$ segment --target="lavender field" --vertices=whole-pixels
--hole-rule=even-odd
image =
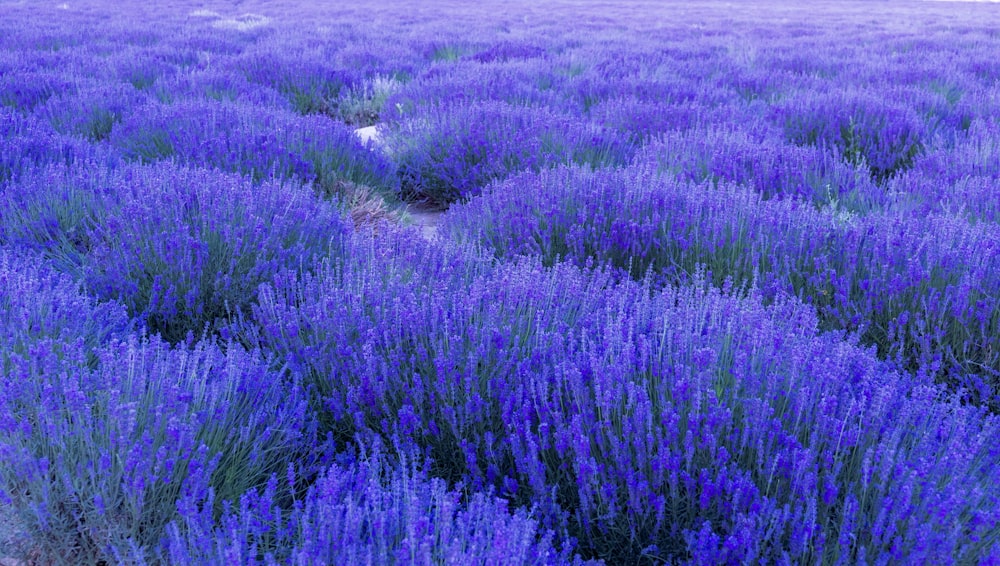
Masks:
[[[1000,564],[1000,5],[963,2],[718,2],[515,0],[403,2],[0,0],[0,562],[7,564]]]

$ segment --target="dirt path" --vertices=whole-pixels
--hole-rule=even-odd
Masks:
[[[438,238],[438,226],[444,211],[419,203],[407,203],[403,209],[403,222],[418,228],[422,236],[429,241]],[[372,143],[373,149],[383,149],[382,141],[378,131],[378,125],[355,129],[353,133],[364,143]]]
[[[408,220],[410,224],[418,228],[423,237],[428,240],[435,240],[438,236],[438,227],[444,211],[419,204],[410,203],[405,206],[405,212],[404,223]]]

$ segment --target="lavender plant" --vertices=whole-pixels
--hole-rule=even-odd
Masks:
[[[130,85],[139,91],[151,91],[158,81],[168,78],[181,69],[175,64],[167,59],[183,52],[174,49],[159,53],[154,45],[125,46],[106,62],[117,80]],[[150,37],[149,41],[157,41]]]
[[[798,200],[766,199],[751,189],[725,184],[714,187],[658,174],[655,167],[638,166],[620,170],[591,170],[579,167],[562,167],[536,173],[525,173],[489,187],[480,198],[450,210],[442,230],[464,241],[480,243],[499,257],[536,254],[548,266],[565,259],[580,265],[609,265],[639,280],[651,271],[664,281],[684,283],[702,266],[706,267],[714,283],[721,286],[727,280],[741,287],[772,271],[806,271],[813,255],[823,254],[837,228],[835,219]],[[762,286],[782,281],[781,274],[759,281]]]
[[[53,129],[50,125],[30,117],[26,117],[7,109],[0,108],[0,170],[0,186],[30,170],[50,164],[70,165],[76,163],[89,163],[95,166],[113,166],[119,161],[116,152],[103,148],[95,147],[83,140],[60,134]]]
[[[964,180],[980,178],[994,181],[1000,173],[1000,147],[997,143],[998,125],[992,120],[977,120],[973,121],[965,135],[958,138],[952,146],[944,146],[928,152],[917,161],[909,178],[919,177],[924,181],[921,185],[940,185],[936,187],[931,186],[915,189],[904,188],[907,182],[902,182],[901,190],[926,199],[931,202],[947,202],[955,199],[949,199],[948,188]],[[979,205],[983,199],[967,199],[959,202],[971,207]]]
[[[592,119],[606,127],[622,131],[638,143],[646,143],[662,134],[678,130],[683,131],[693,128],[706,121],[730,116],[718,108],[709,109],[694,103],[676,104],[640,100],[633,97],[607,100],[596,104],[591,108],[589,113]]]
[[[98,303],[81,292],[79,284],[32,254],[8,249],[0,249],[0,310],[5,313],[3,324],[0,328],[0,364],[5,376],[9,375],[15,360],[30,355],[38,343],[53,340],[68,349],[82,348],[86,351],[94,351],[112,339],[122,337],[129,329],[130,323],[123,307],[115,302]]]
[[[380,26],[369,21],[361,25],[351,25],[350,33],[354,41],[338,46],[333,56],[333,60],[338,67],[343,68],[357,69],[364,78],[363,82],[376,83],[387,78],[404,83],[414,76],[423,65],[423,57],[412,44],[412,38],[401,39],[400,29],[384,19]],[[356,91],[359,85],[355,84],[349,88]]]
[[[74,90],[75,85],[62,75],[52,72],[35,71],[31,72],[10,73],[0,76],[0,106],[8,107],[26,113],[31,111],[57,93]]]
[[[250,51],[241,56],[236,64],[248,81],[271,87],[280,92],[286,97],[296,111],[302,114],[325,114],[337,117],[337,102],[343,89],[351,87],[361,81],[353,69],[330,65],[322,49],[315,51],[304,51],[301,45],[294,45],[278,49],[265,49]]]
[[[178,501],[237,501],[244,493],[265,485],[269,477],[293,461],[309,462],[317,447],[305,408],[303,391],[258,356],[231,345],[224,354],[212,344],[200,343],[190,349],[172,349],[161,341],[130,338],[88,352],[83,343],[52,338],[35,341],[24,356],[11,357],[0,390],[3,438],[0,442],[0,492],[31,536],[26,553],[54,563],[111,563],[125,558],[152,559],[157,555],[168,524],[178,516]],[[96,370],[88,367],[87,356],[94,353],[98,360]]]
[[[538,524],[522,509],[511,512],[506,501],[488,494],[476,493],[466,496],[409,464],[390,466],[378,452],[348,464],[335,464],[325,471],[291,513],[274,504],[286,480],[296,481],[294,475],[272,479],[264,489],[248,494],[218,522],[195,506],[182,505],[180,520],[171,525],[167,556],[172,563],[199,564],[237,563],[246,564],[349,564],[368,563],[391,564],[411,563],[442,564],[573,564],[568,556],[553,549],[550,534],[540,536]]]
[[[444,106],[486,100],[504,102],[517,106],[547,107],[562,111],[567,105],[558,91],[562,78],[553,69],[552,62],[544,59],[530,59],[525,61],[487,62],[464,61],[445,64],[439,63],[430,65],[419,75],[386,100],[384,118],[390,122],[405,121],[407,117]]]
[[[224,70],[207,67],[172,77],[157,84],[154,93],[155,98],[162,103],[173,104],[202,99],[224,102],[234,102],[248,105],[285,110],[294,110],[282,94],[267,86],[251,83],[243,77]]]
[[[313,262],[329,255],[336,255],[349,229],[336,207],[317,198],[301,185],[273,182],[254,184],[241,177],[202,170],[187,170],[171,165],[131,168],[116,177],[116,199],[105,207],[110,213],[92,230],[97,243],[87,258],[84,279],[94,296],[120,299],[147,328],[172,342],[203,331],[223,332],[227,322],[249,311],[257,286],[282,269],[309,269]]]
[[[900,172],[912,167],[915,158],[924,150],[924,126],[912,109],[868,92],[841,92],[832,94],[803,96],[793,99],[776,109],[777,118],[783,125],[787,139],[797,144],[836,148],[849,163],[868,165],[875,180],[882,182]]]
[[[50,169],[5,191],[3,242],[45,254],[70,274],[82,278],[95,298],[120,300],[147,330],[173,342],[186,339],[189,333],[224,332],[228,323],[248,311],[258,285],[283,269],[309,269],[313,261],[336,254],[350,228],[334,205],[323,201],[302,185],[270,181],[256,184],[241,176],[168,164],[134,165],[111,171],[80,172]]]
[[[886,206],[889,201],[883,189],[873,184],[868,169],[844,163],[835,152],[813,147],[800,147],[773,138],[766,132],[751,132],[724,127],[717,127],[706,130],[698,129],[664,135],[644,147],[636,162],[653,161],[660,171],[694,183],[709,181],[715,184],[726,181],[749,186],[766,198],[793,197],[812,202],[820,207],[833,203],[845,210],[863,213]]]
[[[302,117],[280,110],[271,110],[239,103],[230,104],[211,101],[189,101],[167,106],[153,106],[131,115],[113,129],[110,141],[128,158],[144,161],[172,158],[184,164],[215,167],[248,175],[260,180],[273,177],[314,182],[321,191],[332,193],[341,179],[369,186],[391,194],[397,185],[394,171],[387,159],[367,147],[345,126],[323,117]]]
[[[131,85],[123,84],[108,85],[98,84],[88,88],[81,88],[70,94],[60,94],[50,99],[34,113],[47,121],[60,133],[80,136],[96,143],[108,138],[114,125],[122,120],[123,116],[134,108],[141,107],[145,101],[143,96]]]
[[[522,170],[535,170],[561,163],[574,162],[597,166],[622,165],[632,156],[633,145],[609,131],[593,128],[565,116],[543,110],[494,102],[438,108],[428,115],[419,115],[388,131],[386,137],[387,149],[398,165],[403,199],[425,200],[438,205],[445,205],[475,194],[488,183]]]
[[[37,254],[48,260],[60,271],[76,279],[82,277],[84,267],[95,243],[93,231],[109,213],[107,206],[113,199],[109,184],[110,170],[94,164],[93,170],[89,171],[60,164],[53,164],[46,167],[33,167],[0,191],[0,197],[4,205],[0,215],[0,242],[12,248]]]
[[[988,176],[967,176],[949,182],[942,178],[926,174],[916,169],[891,180],[889,186],[896,196],[891,208],[899,213],[917,216],[950,215],[961,217],[972,223],[979,222],[997,223],[1000,219],[1000,200],[995,190],[996,181]]]

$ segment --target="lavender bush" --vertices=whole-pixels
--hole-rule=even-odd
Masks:
[[[248,494],[218,523],[197,505],[181,504],[181,519],[170,527],[168,558],[174,563],[197,564],[360,564],[562,564],[571,563],[570,557],[553,549],[549,534],[539,540],[537,523],[523,510],[509,511],[506,501],[480,492],[466,497],[412,466],[390,467],[378,452],[357,462],[333,465],[320,476],[305,498],[290,513],[275,505],[277,495],[289,488],[281,484],[295,480],[294,474],[278,480],[276,476],[261,491]]]
[[[314,51],[306,50],[299,44],[280,44],[269,49],[251,51],[241,56],[237,64],[239,69],[249,81],[273,88],[285,96],[296,111],[302,114],[317,114],[337,115],[337,102],[343,89],[353,86],[360,81],[355,69],[331,65],[323,48]]]
[[[244,492],[263,485],[279,464],[297,458],[305,475],[319,445],[305,407],[305,391],[260,356],[231,345],[225,355],[216,346],[203,342],[189,350],[173,350],[159,340],[141,340],[130,334],[124,308],[116,303],[99,303],[84,295],[78,284],[32,257],[4,250],[0,255],[0,302],[6,314],[0,327],[2,379],[0,383],[0,495],[32,536],[24,552],[46,560],[90,563],[115,560],[116,553],[140,549],[144,553],[156,553],[167,522],[177,515],[176,501],[181,494],[203,500],[212,493],[220,500],[236,501]]]
[[[62,96],[52,99],[36,113],[45,116],[55,129],[61,133],[75,134],[96,142],[106,139],[116,123],[120,122],[125,112],[133,107],[141,105],[141,98],[131,85],[116,85],[112,88],[98,87],[69,96]]]
[[[48,260],[61,271],[79,280],[94,244],[93,230],[108,213],[105,204],[114,198],[107,179],[113,175],[112,170],[96,166],[92,172],[79,168],[70,168],[62,164],[53,164],[43,167],[35,167],[25,172],[0,192],[4,206],[0,214],[0,242],[15,249],[35,253]]]
[[[0,109],[0,186],[19,176],[27,170],[50,164],[61,164],[65,165],[78,164],[82,166],[114,166],[119,160],[116,152],[103,148],[93,146],[85,141],[58,133],[50,125],[30,117],[25,117],[6,109]]]
[[[597,166],[621,165],[628,161],[633,151],[631,144],[610,131],[592,127],[566,116],[543,110],[494,102],[435,109],[432,115],[406,121],[386,133],[388,150],[398,164],[403,199],[429,200],[432,204],[445,205],[475,194],[486,184],[522,170],[534,170],[561,163],[574,162]]]
[[[751,187],[765,198],[782,197],[797,197],[820,206],[834,203],[844,209],[862,213],[888,203],[884,190],[874,185],[867,169],[844,163],[835,152],[812,147],[800,147],[777,140],[764,133],[752,133],[742,130],[713,128],[708,130],[698,129],[661,136],[646,146],[636,162],[655,162],[660,171],[694,183],[709,181],[715,184],[726,181]]]
[[[646,101],[633,98],[620,98],[603,101],[593,106],[589,113],[592,118],[606,127],[624,132],[639,143],[647,142],[664,133],[688,130],[704,123],[733,118],[732,114],[740,112],[726,112],[718,108],[707,108],[696,103],[664,103],[657,101]]]
[[[36,71],[36,72],[6,74],[0,77],[0,106],[8,107],[23,112],[31,111],[57,93],[74,89],[74,85],[63,76],[59,74],[51,72]]]
[[[0,330],[0,358],[5,376],[10,374],[13,359],[30,355],[37,344],[46,341],[58,342],[70,349],[82,347],[86,351],[93,351],[113,338],[120,337],[129,329],[129,320],[122,305],[112,302],[98,303],[81,292],[80,286],[65,274],[61,273],[34,255],[2,248],[0,252],[0,304],[5,314],[4,323]]]
[[[209,166],[250,175],[256,179],[279,178],[315,182],[321,191],[334,192],[338,180],[345,179],[392,193],[397,184],[392,168],[385,158],[364,145],[349,129],[324,117],[302,117],[280,110],[270,110],[245,104],[208,101],[192,101],[140,109],[113,129],[110,140],[126,157],[147,162],[168,158],[192,165]]]
[[[944,481],[954,470],[949,464],[907,468],[919,452],[939,453],[937,442],[973,442],[968,465],[985,474],[994,445],[980,436],[998,433],[976,410],[940,400],[941,392],[917,379],[893,372],[866,351],[834,335],[817,336],[813,309],[793,301],[763,308],[757,295],[743,299],[696,287],[655,294],[630,284],[618,287],[565,267],[548,272],[528,261],[477,277],[451,295],[448,285],[418,285],[404,272],[375,269],[375,284],[344,266],[265,293],[257,315],[273,347],[305,365],[313,380],[327,381],[325,409],[335,426],[404,443],[433,458],[435,473],[495,489],[515,501],[534,504],[551,527],[570,529],[586,554],[618,561],[658,557],[717,563],[756,557],[770,562],[786,554],[794,561],[851,560],[867,554],[917,560],[959,556],[988,556],[991,546],[960,535],[946,539],[927,521],[953,508],[946,493],[964,493],[961,481],[941,492],[914,494],[926,472]],[[912,431],[940,426],[971,427],[961,441]],[[988,497],[975,502],[973,514],[992,513]],[[981,535],[989,537],[991,519],[978,523]],[[893,519],[860,508],[891,510]],[[930,443],[902,443],[900,434]],[[859,416],[885,424],[868,428]],[[870,490],[875,472],[880,486],[899,485]]]
[[[312,262],[329,254],[336,255],[340,242],[349,229],[335,207],[317,199],[301,185],[272,182],[257,185],[235,176],[160,166],[130,169],[119,178],[118,217],[109,217],[94,230],[99,241],[86,263],[85,280],[94,295],[120,299],[150,330],[174,341],[207,328],[219,332],[226,321],[245,313],[254,300],[254,289],[280,269],[307,269]]]
[[[231,345],[226,354],[210,344],[198,344],[191,350],[172,350],[161,341],[131,338],[96,349],[97,369],[88,368],[87,350],[78,343],[39,339],[24,356],[12,357],[0,393],[4,435],[0,447],[3,504],[10,505],[32,536],[25,552],[61,563],[119,562],[126,556],[155,557],[168,523],[178,516],[178,500],[235,501],[247,491],[264,486],[269,476],[317,450],[301,390],[256,356]]]
[[[35,178],[13,186],[6,193],[3,240],[9,244],[46,254],[70,273],[83,278],[91,294],[99,298],[120,300],[150,333],[158,333],[172,343],[186,338],[189,333],[220,332],[252,304],[256,287],[282,269],[308,269],[314,261],[337,251],[349,229],[336,207],[317,198],[304,186],[273,181],[257,184],[236,175],[160,164],[151,166],[129,166],[119,170],[82,173],[49,170]]]
[[[924,127],[912,109],[868,92],[848,92],[829,95],[809,95],[792,100],[776,109],[777,117],[783,124],[787,138],[796,144],[836,148],[848,163],[868,165],[875,180],[883,181],[911,167],[915,159],[923,150]]]
[[[280,93],[269,87],[252,83],[239,75],[209,67],[174,77],[157,85],[153,96],[161,103],[172,104],[201,99],[240,103],[289,111],[293,108]]]
[[[557,110],[564,109],[566,103],[557,88],[562,79],[549,60],[533,58],[528,60],[479,62],[475,61],[465,61],[447,64],[441,63],[430,65],[417,77],[402,86],[398,92],[387,98],[383,117],[390,121],[400,121],[427,106],[432,108],[465,102],[489,100],[508,103],[517,106],[534,106],[549,107]]]

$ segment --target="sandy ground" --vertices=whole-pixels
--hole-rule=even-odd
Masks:
[[[405,207],[406,215],[412,225],[418,228],[425,239],[429,240],[433,240],[438,237],[437,230],[443,211],[418,204],[409,204]]]

